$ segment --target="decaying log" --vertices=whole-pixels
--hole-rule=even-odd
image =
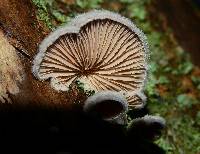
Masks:
[[[0,99],[1,105],[7,103],[11,103],[16,105],[29,104],[50,106],[53,105],[59,106],[58,104],[64,105],[68,106],[73,100],[71,95],[67,93],[63,93],[55,91],[50,85],[47,81],[43,82],[39,81],[33,76],[32,71],[32,61],[37,52],[38,45],[41,41],[49,32],[49,31],[41,22],[37,20],[36,15],[36,10],[31,1],[29,0],[0,0],[0,29],[2,30],[0,33],[0,73]]]

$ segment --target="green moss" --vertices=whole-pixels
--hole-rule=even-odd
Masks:
[[[38,11],[37,9],[37,18],[45,23],[46,25],[49,29],[53,29],[54,27],[52,23],[51,18],[49,13],[49,9],[48,8],[52,7],[52,5],[54,1],[55,0],[32,0],[33,4],[37,7]]]
[[[172,154],[175,149],[173,145],[174,144],[171,144],[169,139],[160,138],[160,139],[155,142],[156,143],[160,145],[163,149],[166,149],[164,150],[168,153],[166,154]]]
[[[76,5],[82,9],[95,9],[100,8],[100,4],[104,1],[102,0],[76,0]]]
[[[200,77],[195,76],[191,76],[191,79],[192,81],[199,91],[200,91]]]
[[[188,108],[193,107],[191,106],[198,103],[198,101],[194,98],[193,97],[186,95],[188,94],[181,94],[177,96],[177,103],[180,108]]]
[[[93,90],[88,90],[84,89],[84,84],[81,82],[77,80],[75,83],[76,83],[76,85],[80,91],[81,92],[85,93],[87,97],[88,95],[88,97],[94,95],[95,93],[95,91]]]
[[[181,117],[171,117],[174,119],[168,120],[168,127],[172,127],[172,129],[168,129],[165,133],[164,137],[155,142],[158,144],[166,150],[167,154],[177,154],[181,153],[194,154],[199,152],[200,146],[199,144],[200,140],[200,134],[198,129],[193,126],[194,124],[194,122],[188,115]]]
[[[67,23],[70,19],[71,18],[65,15],[59,11],[57,10],[53,10],[52,13],[53,17],[58,21],[63,24]]]
[[[183,62],[178,65],[177,69],[173,70],[172,73],[176,75],[184,75],[188,74],[192,71],[193,67],[193,65],[191,61],[185,61],[187,62]]]
[[[196,123],[200,128],[200,111],[198,111],[195,118]]]
[[[69,21],[71,17],[74,12],[67,15],[64,13],[62,9],[58,7],[58,4],[56,0],[32,0],[34,5],[37,7],[37,15],[38,19],[42,21],[50,30],[54,30],[57,27],[63,24],[65,24]]]

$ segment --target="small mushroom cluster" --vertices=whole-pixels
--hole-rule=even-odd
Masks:
[[[85,112],[91,110],[89,109],[100,110],[105,107],[110,112],[116,109],[116,113],[112,113],[109,117],[105,112],[105,119],[115,119],[128,110],[128,106],[135,108],[140,108],[144,106],[146,96],[143,93],[147,72],[148,47],[145,35],[128,19],[118,14],[103,10],[96,10],[79,15],[73,19],[67,25],[57,29],[46,38],[42,42],[39,47],[39,51],[34,60],[33,73],[38,80],[45,80],[50,79],[51,85],[54,89],[61,91],[68,91],[71,84],[76,80],[84,84],[84,89],[93,90],[97,93],[85,102],[84,108]],[[112,106],[110,110],[109,106]],[[119,106],[117,107],[116,102]]]

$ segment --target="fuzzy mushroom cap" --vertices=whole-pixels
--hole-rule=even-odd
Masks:
[[[130,136],[131,138],[132,134],[134,136],[140,136],[144,138],[144,139],[153,140],[158,139],[161,135],[161,131],[165,128],[166,124],[166,120],[159,116],[146,115],[146,116],[139,118],[133,120],[128,127],[128,133]]]
[[[94,114],[98,114],[100,116],[104,119],[108,121],[120,124],[126,124],[127,120],[126,119],[126,113],[128,110],[128,103],[124,96],[121,94],[117,92],[109,91],[101,91],[88,98],[84,103],[83,110],[86,112]]]
[[[144,98],[138,98],[138,96],[142,95],[142,90],[144,86],[147,72],[147,53],[148,49],[145,36],[131,21],[123,17],[118,14],[107,11],[96,10],[78,16],[72,20],[69,24],[64,27],[58,29],[49,35],[39,46],[39,51],[34,60],[33,72],[36,77],[41,80],[45,80],[50,79],[51,83],[51,86],[57,90],[66,91],[68,90],[70,85],[73,81],[78,80],[84,84],[84,88],[94,90],[97,92],[105,90],[110,90],[118,92],[121,92],[127,96],[131,101],[132,106],[139,106],[143,105]],[[138,99],[141,99],[140,104]],[[139,95],[133,95],[137,93]]]

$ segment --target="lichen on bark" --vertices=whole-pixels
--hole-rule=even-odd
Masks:
[[[10,45],[8,41],[4,35],[2,31],[0,31],[0,102],[3,103],[12,103],[12,101],[9,96],[9,94],[15,94],[19,93],[20,89],[19,86],[22,82],[25,76],[24,75],[24,71],[23,66],[18,55],[17,54],[14,47],[11,45]]]

